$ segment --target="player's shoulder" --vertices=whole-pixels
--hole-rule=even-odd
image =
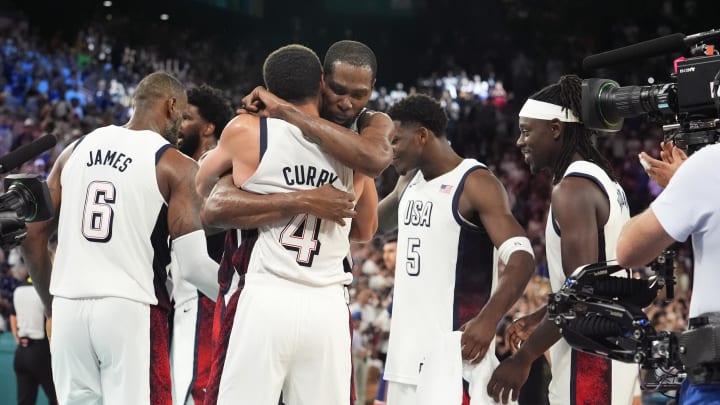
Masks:
[[[250,114],[238,114],[229,121],[224,130],[223,133],[228,130],[233,131],[243,131],[251,129],[257,129],[260,121],[260,117]]]

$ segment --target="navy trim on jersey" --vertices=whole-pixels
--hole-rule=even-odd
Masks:
[[[261,161],[267,149],[268,142],[267,141],[268,132],[267,123],[267,118],[261,116],[260,121],[260,149],[259,160]]]
[[[605,240],[604,227],[598,231],[598,262],[603,262],[607,261],[606,254],[606,245]]]
[[[167,311],[169,311],[173,306],[170,299],[168,290],[166,286],[167,276],[166,269],[171,260],[169,238],[169,229],[167,219],[168,213],[168,209],[167,205],[163,205],[158,214],[155,225],[150,238],[151,245],[153,249],[153,258],[152,263],[154,276],[153,279],[155,294],[158,300],[157,306]]]
[[[155,158],[155,164],[157,165],[165,151],[169,148],[173,147],[174,146],[168,143],[159,148],[156,153]]]
[[[460,197],[464,188],[466,179],[470,174],[476,170],[481,169],[488,170],[487,166],[477,165],[473,166],[466,171],[458,183],[457,188],[454,195],[452,203],[452,213],[458,225],[466,228],[475,230],[476,228],[471,227],[467,222],[463,221],[459,214],[458,209],[458,205]]]
[[[609,197],[607,192],[601,181],[594,176],[586,173],[573,172],[565,175],[564,177],[573,177],[584,178],[589,180],[596,184],[606,197],[609,202]],[[554,230],[558,237],[561,237],[561,231],[553,213],[550,219]],[[603,244],[602,242],[603,250],[603,257],[604,255],[604,235],[602,235]],[[600,260],[604,262],[604,259]]]
[[[405,185],[398,196],[398,202],[401,201],[402,198],[405,192],[410,185],[416,177],[420,171],[419,169],[413,169],[415,170],[411,177],[410,181]]]
[[[488,234],[484,228],[477,228],[469,226],[460,227],[458,240],[453,301],[453,330],[456,330],[479,313],[490,298],[494,271],[495,267],[494,260],[494,246]]]
[[[583,173],[574,172],[567,174],[563,177],[574,177],[585,178],[595,183],[609,200],[609,196],[606,190],[601,181],[594,176],[590,175],[591,174]]]
[[[73,147],[73,152],[74,152],[78,145],[85,139],[86,135],[83,135],[76,141]]]
[[[556,219],[555,218],[554,213],[551,213],[551,218],[550,218],[553,228],[553,229],[558,237],[561,237],[561,231],[558,224]]]

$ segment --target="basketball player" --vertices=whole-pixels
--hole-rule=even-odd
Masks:
[[[373,180],[361,174],[375,175],[383,171],[392,158],[388,139],[394,126],[386,114],[366,109],[376,77],[377,65],[375,55],[369,47],[356,41],[338,41],[327,50],[324,65],[324,80],[327,85],[322,87],[324,109],[320,112],[327,120],[306,113],[262,87],[257,88],[244,99],[245,111],[268,117],[285,119],[302,129],[305,136],[314,140],[328,153],[356,170],[354,182],[356,196],[360,187],[375,195]],[[203,221],[206,227],[221,229],[253,229],[285,217],[306,212],[324,220],[345,224],[345,219],[355,217],[353,196],[327,184],[319,188],[267,195],[248,193],[238,188],[229,174],[215,182],[216,175],[208,176],[204,174],[206,168],[202,164],[198,177],[198,186],[202,193],[215,188],[203,207]],[[238,242],[236,233],[232,231],[227,234],[225,253],[219,272],[220,294],[226,299],[217,301],[214,336],[219,336],[225,304],[242,281],[240,274],[248,258],[243,259],[249,246],[236,250]],[[352,227],[372,225],[375,221],[364,223],[355,220]],[[233,318],[228,318],[225,327],[228,332]],[[351,230],[356,238],[365,238]],[[215,346],[222,353],[222,346]],[[358,150],[368,152],[359,154]]]
[[[202,404],[210,371],[212,351],[212,325],[218,286],[216,273],[209,273],[208,284],[212,285],[215,291],[209,296],[202,293],[195,286],[184,280],[173,280],[173,301],[174,307],[172,327],[171,360],[174,404]],[[198,161],[203,154],[215,146],[224,127],[234,115],[234,111],[218,89],[205,85],[188,90],[188,108],[185,112],[179,130],[177,145],[180,151]],[[208,252],[211,258],[219,264],[222,255],[224,234],[208,235]]]
[[[349,319],[343,286],[352,280],[352,276],[343,270],[343,261],[349,249],[350,224],[341,225],[304,213],[286,216],[258,229],[256,241],[249,256],[244,288],[238,295],[237,310],[233,309],[233,299],[229,303],[226,316],[234,315],[223,369],[217,385],[217,403],[276,404],[281,390],[287,405],[306,403],[334,405],[349,402],[351,376]],[[234,182],[250,193],[267,194],[320,187],[328,183],[345,192],[353,192],[353,171],[306,140],[297,127],[280,120],[243,114],[230,121],[217,146],[202,163],[211,177],[232,168]],[[280,97],[300,108],[304,113],[319,116],[322,67],[314,52],[298,44],[277,49],[266,59],[263,70],[266,86]],[[362,193],[356,205],[357,219],[366,229],[358,229],[360,237],[370,238],[375,231],[374,220],[376,202],[372,205],[372,193]],[[208,398],[216,392],[213,388],[208,394]]]
[[[412,95],[394,104],[389,112],[396,129],[392,141],[394,156],[393,164],[401,175],[418,168],[403,192],[392,195],[383,200],[384,211],[395,208],[399,216],[394,294],[387,363],[384,376],[388,382],[387,405],[415,404],[420,399],[417,393],[420,373],[427,355],[454,330],[463,331],[460,341],[462,358],[476,365],[489,353],[487,361],[496,363],[493,346],[497,324],[522,293],[534,269],[534,260],[531,245],[511,213],[506,192],[498,179],[482,164],[473,159],[464,159],[455,153],[446,139],[447,118],[440,104],[426,95]],[[466,389],[466,397],[485,385],[481,380],[490,376],[476,374]],[[506,267],[499,277],[495,274],[497,262],[494,252],[495,246]]]
[[[99,128],[68,146],[55,163],[47,181],[53,201],[57,220],[28,224],[28,236],[23,245],[28,268],[48,312],[52,309],[54,328],[51,344],[53,373],[59,402],[65,405],[94,403],[113,404],[171,404],[168,317],[171,304],[166,286],[166,268],[170,261],[169,239],[173,243],[180,277],[193,272],[215,272],[216,265],[207,255],[205,238],[198,215],[201,201],[193,186],[198,164],[173,148],[187,103],[185,89],[179,81],[166,73],[156,72],[144,78],[134,91],[134,115],[124,127],[110,126]],[[52,273],[47,239],[58,229],[58,246]]]
[[[615,259],[617,240],[622,226],[629,218],[629,209],[624,191],[617,182],[607,161],[591,143],[591,134],[579,120],[581,109],[581,79],[574,75],[568,75],[531,96],[519,113],[520,136],[516,142],[533,174],[548,168],[553,173],[553,188],[546,229],[546,249],[552,290],[557,292],[569,275],[579,267],[591,263]],[[552,378],[549,388],[549,400],[551,404],[599,404],[628,405],[632,403],[637,383],[637,365],[612,361],[573,350],[560,336],[559,329],[545,317],[546,307],[526,318],[529,324],[541,323],[515,354],[500,364],[487,387],[488,394],[507,403],[511,391],[514,400],[527,378],[532,362],[550,348]]]
[[[375,55],[369,47],[357,41],[342,40],[335,43],[329,48],[324,59],[323,98],[321,118],[310,115],[262,87],[255,88],[251,94],[243,98],[244,111],[266,117],[282,119],[300,128],[307,139],[317,144],[327,153],[353,169],[373,178],[386,169],[393,158],[389,140],[394,125],[386,114],[366,109],[375,81],[377,66]],[[343,218],[352,218],[354,214],[345,196],[327,186],[314,190],[302,191],[265,196],[254,196],[235,187],[229,176],[218,181],[218,175],[208,175],[202,165],[198,177],[198,191],[206,197],[214,187],[214,196],[207,201],[203,210],[203,222],[209,227],[227,229],[263,225],[265,221],[300,211],[318,210],[309,212],[321,218],[344,223]],[[248,219],[257,216],[258,223],[248,224]]]

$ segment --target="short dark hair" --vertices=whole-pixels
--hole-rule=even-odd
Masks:
[[[168,73],[162,71],[158,71],[150,74],[140,81],[134,93],[133,98],[136,104],[141,105],[147,102],[152,102],[165,99],[171,97],[177,97],[185,93],[185,87],[178,79]]]
[[[228,100],[223,95],[219,89],[212,87],[206,84],[202,84],[201,86],[190,89],[187,93],[188,97],[188,103],[196,107],[201,117],[206,121],[215,125],[214,136],[218,140],[224,128],[230,120],[234,116],[234,112]]]
[[[312,50],[304,46],[296,44],[291,44],[280,48],[272,52],[266,59],[263,66],[263,76],[267,89],[279,97],[291,102],[302,102],[317,96],[319,92],[322,73],[322,66],[318,57]]]
[[[415,123],[424,127],[433,132],[436,137],[445,137],[448,121],[445,111],[435,99],[423,94],[414,94],[403,99],[396,103],[389,109],[388,114],[392,119],[404,123]]]
[[[331,76],[336,62],[346,63],[356,67],[366,67],[370,69],[372,73],[372,78],[375,79],[377,72],[377,62],[374,52],[366,45],[360,42],[348,40],[344,40],[333,43],[326,53],[323,66],[326,74]]]

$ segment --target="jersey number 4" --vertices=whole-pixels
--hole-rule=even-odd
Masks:
[[[108,242],[112,236],[112,229],[114,214],[112,206],[115,202],[115,187],[111,182],[95,181],[88,185],[82,220],[82,234],[89,242]]]
[[[297,252],[296,261],[299,265],[307,267],[312,266],[313,258],[320,252],[321,243],[318,238],[321,220],[313,215],[307,214],[299,214],[294,216],[281,232],[279,241],[285,249]]]

